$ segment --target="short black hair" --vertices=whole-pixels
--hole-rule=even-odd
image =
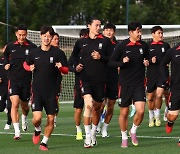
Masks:
[[[59,38],[60,37],[58,33],[54,32],[54,35],[52,36],[56,36],[55,35]]]
[[[22,30],[23,30],[27,31],[27,27],[25,25],[22,24],[18,25],[15,29],[15,31]]]
[[[79,33],[80,38],[81,36],[85,36],[83,37],[87,36],[89,33],[89,29],[87,28],[85,29],[81,29]]]
[[[163,31],[163,28],[160,26],[155,26],[151,28],[151,33],[154,33],[159,30]]]
[[[87,26],[92,24],[94,20],[97,20],[102,21],[97,17],[90,17],[88,21],[87,22]]]
[[[128,31],[135,31],[137,28],[142,29],[142,24],[141,23],[137,21],[132,21],[134,22],[130,22],[128,25]]]
[[[116,29],[116,26],[112,23],[106,23],[103,28],[103,30],[108,29],[113,29],[115,33]]]
[[[54,32],[55,33],[53,28],[51,26],[47,26],[45,25],[41,27],[41,36],[43,34],[47,34],[45,33],[49,32],[51,36],[54,36]]]

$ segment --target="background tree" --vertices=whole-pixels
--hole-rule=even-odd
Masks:
[[[28,26],[28,29],[39,30],[41,26],[45,24],[52,25],[84,25],[91,16],[95,16],[101,19],[103,24],[106,22],[112,22],[115,24],[126,24],[126,0],[65,0],[9,0],[9,24],[15,26],[20,24],[24,24]],[[180,0],[129,0],[129,21],[137,20],[144,24],[180,24]],[[6,0],[0,0],[0,22],[6,23]],[[0,46],[6,41],[6,26],[1,24],[0,25],[0,33],[1,31],[0,40]],[[12,40],[14,36],[14,28],[9,27],[9,39]]]

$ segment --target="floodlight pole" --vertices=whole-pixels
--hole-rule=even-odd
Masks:
[[[128,25],[129,21],[129,1],[131,0],[126,0],[126,25]],[[126,33],[128,36],[128,29]]]
[[[126,0],[126,25],[128,25],[129,19],[129,0]]]
[[[9,26],[8,28],[9,24],[9,0],[6,0],[6,29],[7,39],[7,43],[9,40]]]

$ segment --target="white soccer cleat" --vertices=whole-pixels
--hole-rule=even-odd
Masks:
[[[91,138],[89,137],[85,139],[84,142],[84,147],[86,148],[90,148],[91,146]]]
[[[22,129],[23,131],[27,131],[28,129],[28,122],[26,121],[27,122],[22,122]]]
[[[10,125],[6,124],[5,125],[4,130],[9,130],[10,129]]]
[[[96,146],[97,145],[96,134],[92,134],[91,139],[91,146]]]
[[[108,138],[109,136],[106,130],[102,130],[102,138]]]

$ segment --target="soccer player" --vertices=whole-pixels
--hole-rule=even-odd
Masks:
[[[74,65],[72,56],[71,56],[68,61],[68,65],[69,71],[70,71],[75,73],[75,77],[74,94],[74,103],[73,107],[75,108],[74,116],[74,120],[76,125],[77,134],[76,135],[76,140],[81,140],[83,139],[81,125],[80,127],[81,121],[81,117],[84,106],[84,101],[81,93],[80,82],[80,78],[79,73],[82,69],[83,68],[81,64],[77,65],[75,69],[75,65]],[[79,34],[80,38],[81,39],[87,37],[89,32],[88,29],[81,29]]]
[[[171,132],[173,128],[174,122],[177,118],[179,113],[180,107],[180,74],[179,70],[180,64],[180,42],[179,44],[172,48],[167,51],[162,61],[160,68],[162,79],[162,80],[165,84],[167,80],[166,70],[167,64],[171,63],[171,72],[170,89],[170,97],[169,101],[168,112],[167,117],[168,121],[166,124],[166,132],[169,133]],[[178,146],[180,146],[180,141],[179,139]]]
[[[0,56],[0,112],[2,112],[6,109],[4,108],[7,108],[7,123],[5,125],[4,129],[6,130],[10,129],[11,121],[12,123],[11,116],[11,104],[10,99],[8,93],[8,83],[7,72],[4,68],[4,56],[2,56],[4,55]],[[7,44],[6,44],[3,49],[3,53],[4,52]]]
[[[106,98],[102,104],[101,110],[103,110],[100,112],[103,112],[104,106],[107,105],[106,113],[104,119],[104,121],[101,132],[103,138],[105,137],[109,137],[108,133],[107,132],[108,126],[110,122],[113,115],[114,107],[114,105],[118,96],[118,68],[114,68],[114,67],[107,66],[107,79],[105,91],[105,98]],[[115,25],[111,23],[108,23],[104,25],[103,30],[103,35],[106,37],[110,38],[111,42],[111,47],[110,45],[111,50],[109,50],[108,56],[110,57],[113,52],[115,47],[117,43],[115,36],[115,33],[116,29]],[[100,120],[99,123],[101,122]],[[98,125],[99,127],[99,124]]]
[[[4,53],[5,63],[5,69],[8,70],[9,88],[10,99],[12,103],[11,112],[11,116],[15,132],[14,140],[19,140],[21,136],[19,126],[19,114],[18,112],[19,104],[21,104],[22,110],[22,131],[26,131],[28,127],[27,124],[27,117],[29,110],[28,102],[30,98],[30,94],[31,80],[32,75],[31,72],[28,72],[23,69],[23,63],[28,55],[30,50],[36,47],[36,45],[26,39],[27,35],[27,28],[23,25],[19,25],[16,29],[15,36],[16,34],[17,40],[12,42],[8,43]]]
[[[128,118],[129,106],[134,102],[136,109],[136,113],[133,120],[133,124],[132,127],[129,132],[133,145],[136,146],[138,145],[138,140],[136,134],[137,129],[141,123],[143,119],[144,115],[145,103],[146,101],[144,84],[145,70],[145,66],[147,66],[149,62],[148,63],[147,57],[148,59],[148,51],[147,45],[145,42],[141,41],[141,39],[142,31],[141,33],[142,25],[138,22],[130,22],[128,26],[128,29],[130,37],[126,39],[117,45],[109,61],[109,65],[112,66],[117,67],[115,68],[120,67],[120,74],[121,96],[121,102],[119,103],[120,109],[119,123],[121,131],[122,137],[122,142],[121,147],[125,148],[128,147],[128,138],[127,134]]]
[[[160,64],[166,52],[170,47],[169,43],[163,42],[163,30],[161,26],[153,26],[151,30],[152,36],[153,38],[151,42],[150,41],[148,45],[149,51],[149,65],[147,68],[147,95],[148,99],[149,117],[149,127],[154,127],[154,125],[158,127],[161,125],[160,115],[160,111],[162,104],[162,96],[165,89],[169,87],[167,84],[163,83],[162,82],[160,74]],[[166,73],[168,77],[169,75],[168,65],[166,68]],[[154,122],[155,119],[155,124]]]
[[[47,122],[44,131],[44,135],[40,145],[40,150],[46,151],[48,150],[47,143],[50,136],[53,131],[54,127],[54,118],[57,112],[58,108],[56,96],[57,94],[56,81],[57,83],[57,74],[59,73],[68,74],[67,60],[65,55],[62,51],[55,47],[50,44],[54,34],[54,31],[52,27],[48,26],[43,26],[41,29],[41,35],[40,33],[41,41],[41,46],[32,50],[29,54],[25,62],[24,61],[24,66],[25,70],[33,72],[32,91],[33,94],[32,103],[33,118],[32,121],[35,128],[34,134],[32,139],[34,144],[38,144],[40,140],[41,126],[42,116],[42,112],[43,108],[45,109],[47,117]]]
[[[73,61],[76,66],[80,65],[83,68],[80,72],[80,78],[81,90],[84,100],[85,107],[84,108],[84,126],[86,135],[85,136],[86,138],[84,143],[84,147],[87,148],[97,145],[96,136],[96,131],[100,116],[100,111],[101,105],[104,99],[104,92],[106,77],[106,67],[108,59],[108,47],[109,47],[111,43],[109,39],[110,38],[104,38],[100,33],[101,25],[101,21],[97,18],[91,18],[88,23],[89,33],[88,37],[87,38],[79,39],[75,44],[72,54]],[[91,128],[91,118],[92,120],[92,131]]]

